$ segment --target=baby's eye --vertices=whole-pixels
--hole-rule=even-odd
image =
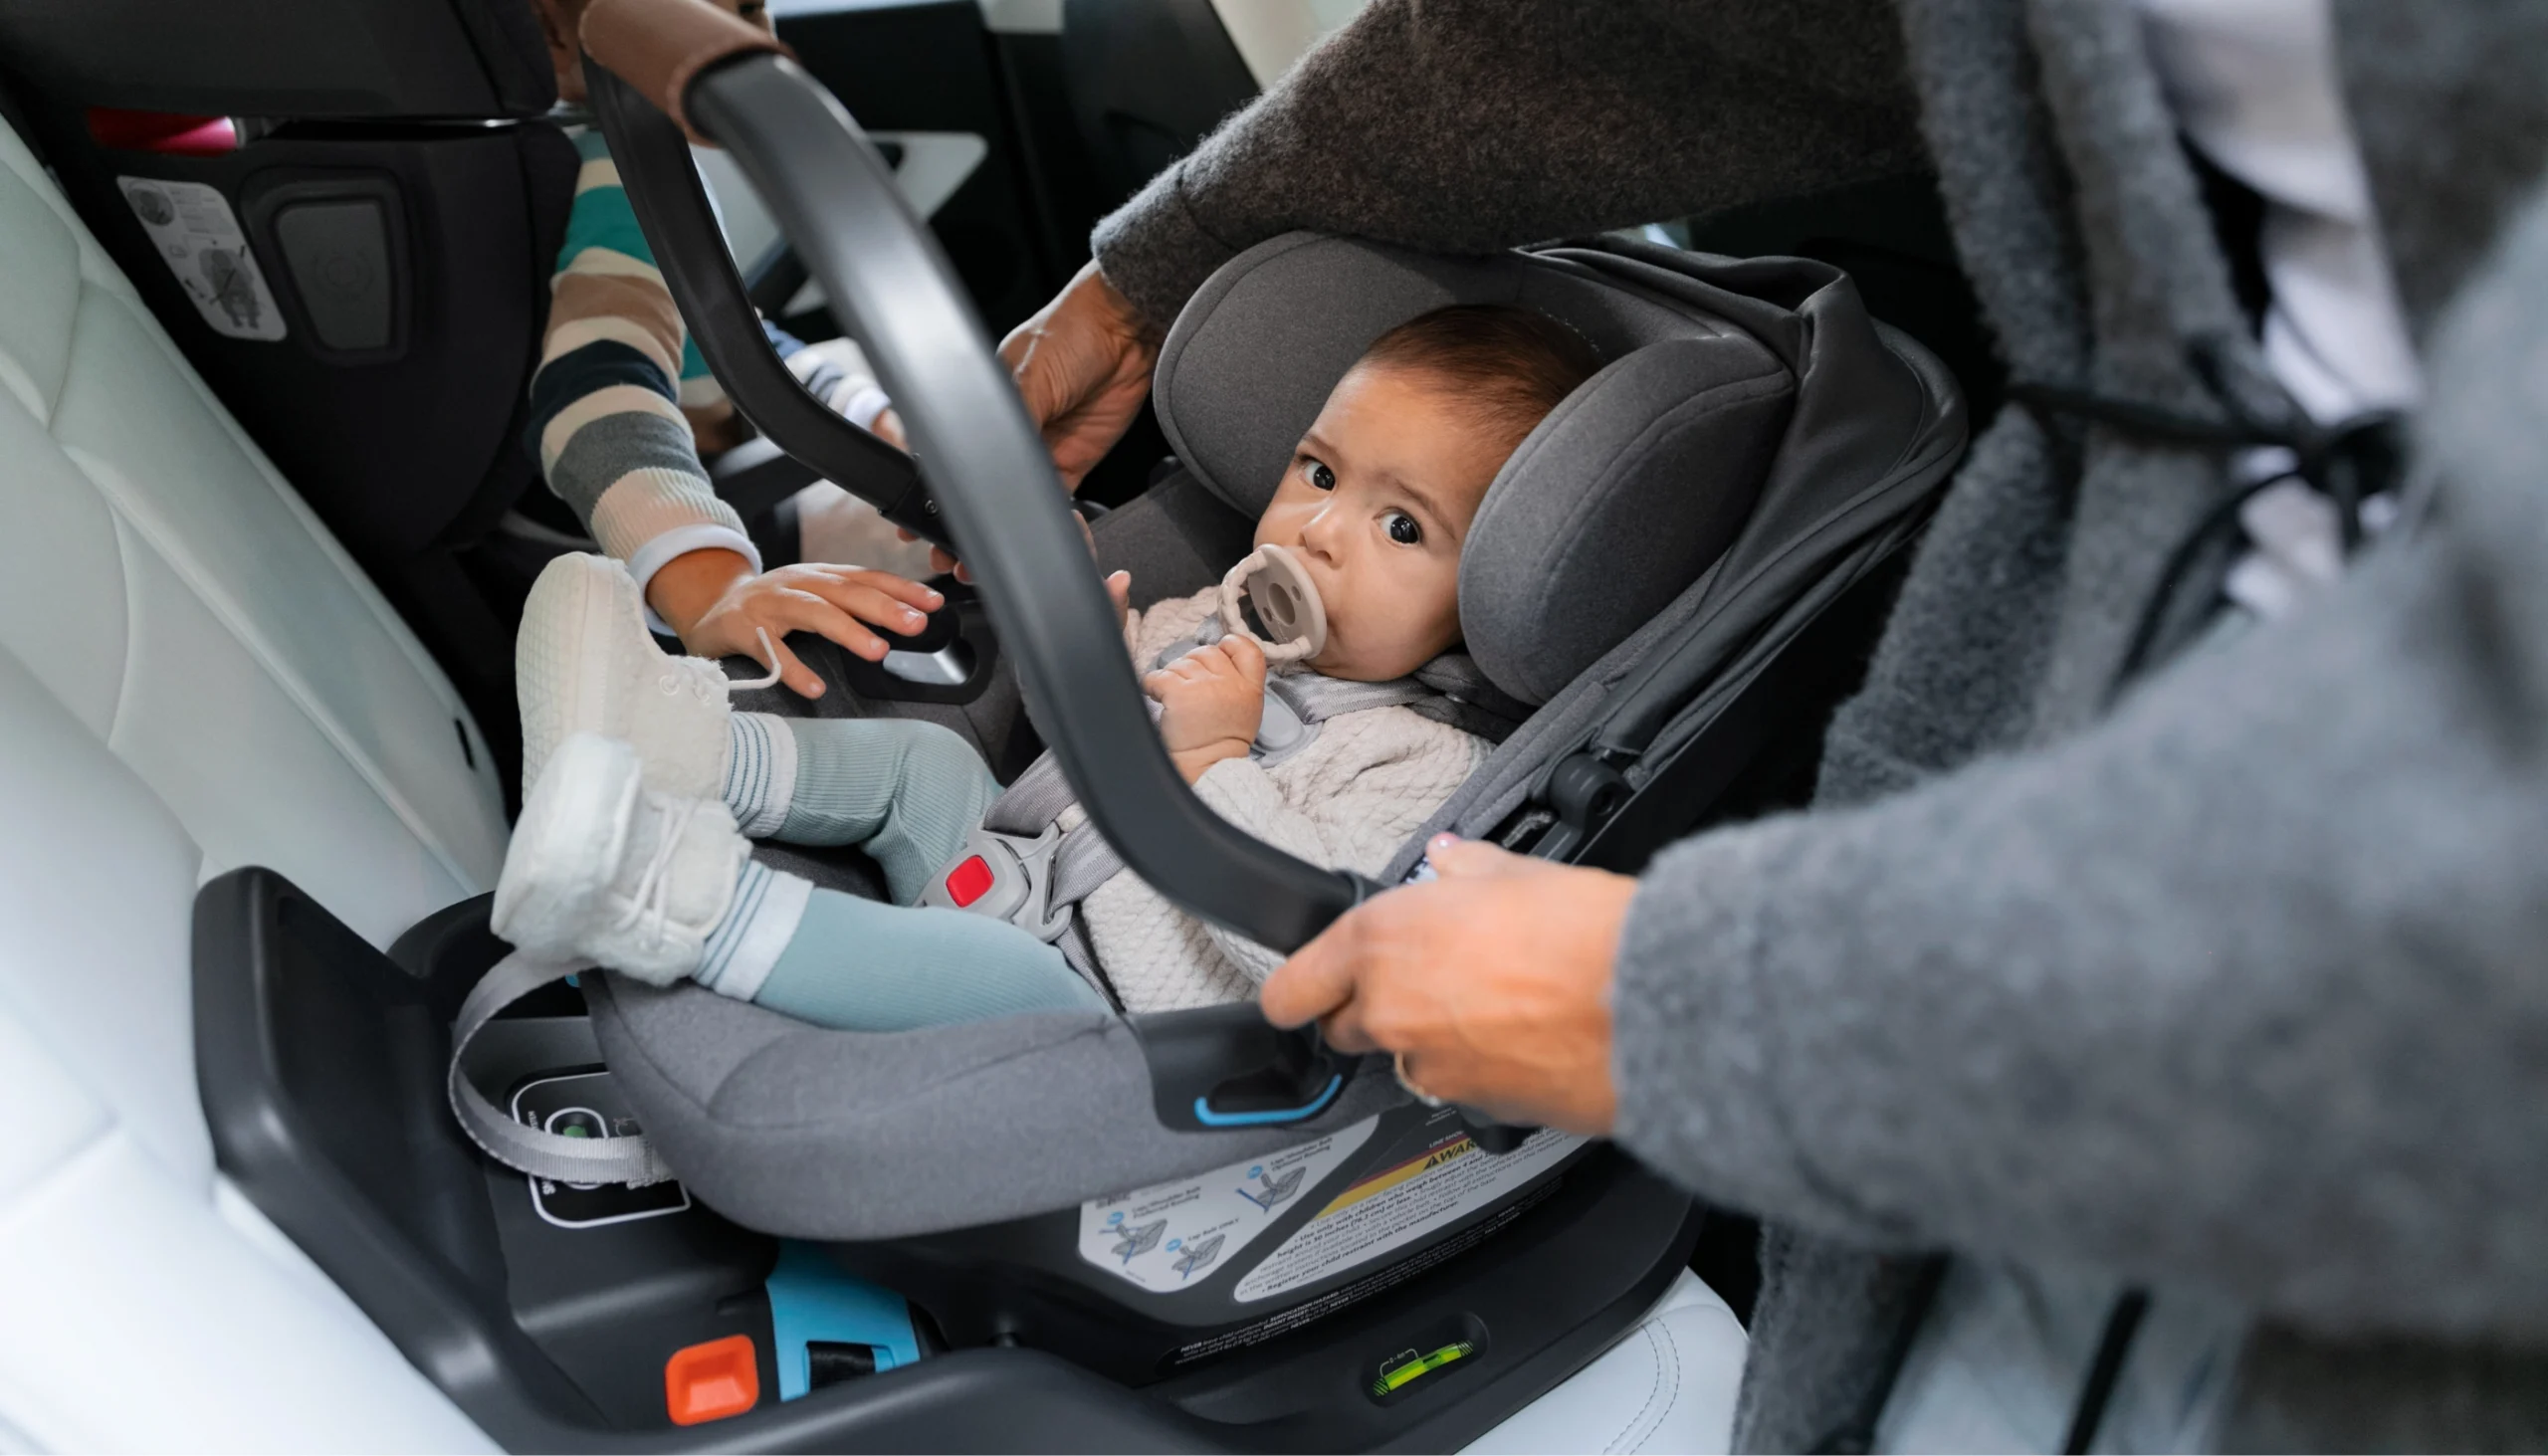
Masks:
[[[1384,527],[1390,539],[1398,544],[1411,545],[1419,543],[1423,537],[1419,522],[1405,513],[1391,512],[1385,519]]]
[[[1332,492],[1337,487],[1337,479],[1332,469],[1322,462],[1311,460],[1305,464],[1303,474],[1308,483],[1322,492]]]

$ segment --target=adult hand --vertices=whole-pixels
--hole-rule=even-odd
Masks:
[[[1261,1009],[1279,1027],[1319,1020],[1330,1043],[1344,1051],[1396,1053],[1400,1075],[1426,1095],[1472,1107],[1508,1122],[1591,1135],[1607,1134],[1615,1117],[1616,1093],[1610,1076],[1612,963],[1636,881],[1609,872],[1566,866],[1443,835],[1427,846],[1436,880],[1391,890],[1348,913],[1280,967],[1262,988]]]
[[[693,654],[714,659],[741,653],[779,670],[782,684],[807,699],[822,697],[826,684],[783,644],[789,632],[813,631],[869,662],[883,659],[890,647],[867,624],[906,634],[918,631],[944,600],[938,591],[890,573],[826,564],[795,564],[754,575],[743,557],[726,551],[689,552],[666,565],[649,584],[649,599]],[[769,661],[760,644],[763,631],[776,660]],[[695,561],[693,557],[727,557],[728,561]]]
[[[1161,340],[1158,333],[1104,277],[1093,260],[1044,308],[1013,330],[999,346],[1031,419],[1038,425],[1066,489],[1074,491],[1125,432],[1147,398]]]

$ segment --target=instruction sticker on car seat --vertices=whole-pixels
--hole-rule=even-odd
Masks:
[[[119,175],[117,184],[159,255],[212,329],[230,337],[273,341],[286,337],[286,325],[229,202],[216,187],[199,183]]]
[[[1169,1293],[1184,1288],[1230,1260],[1373,1137],[1377,1116],[1310,1142],[1224,1166],[1198,1176],[1082,1203],[1078,1252],[1084,1260],[1148,1291]]]
[[[1498,1157],[1482,1152],[1454,1111],[1446,1109],[1399,1149],[1405,1156],[1383,1156],[1238,1282],[1233,1297],[1241,1303],[1271,1298],[1381,1257],[1508,1196],[1586,1144],[1583,1137],[1546,1130],[1533,1133],[1520,1146]]]

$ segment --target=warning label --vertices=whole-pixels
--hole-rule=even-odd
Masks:
[[[286,336],[286,326],[228,200],[214,187],[201,183],[119,176],[118,184],[154,247],[211,327],[230,337],[278,341]]]
[[[1216,1169],[1196,1177],[1085,1202],[1081,1206],[1079,1252],[1084,1260],[1148,1291],[1174,1292],[1224,1265],[1371,1139],[1379,1119],[1375,1117],[1311,1142]]]
[[[1555,1165],[1588,1140],[1543,1129],[1507,1154],[1491,1157],[1480,1150],[1455,1113],[1447,1111],[1424,1125],[1400,1157],[1387,1157],[1334,1199],[1239,1282],[1233,1296],[1242,1302],[1266,1299],[1318,1281],[1412,1243],[1507,1195]]]

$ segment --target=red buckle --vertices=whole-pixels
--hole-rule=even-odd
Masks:
[[[945,883],[949,895],[957,908],[967,908],[994,887],[994,872],[981,855],[974,855],[965,859],[947,875]]]

